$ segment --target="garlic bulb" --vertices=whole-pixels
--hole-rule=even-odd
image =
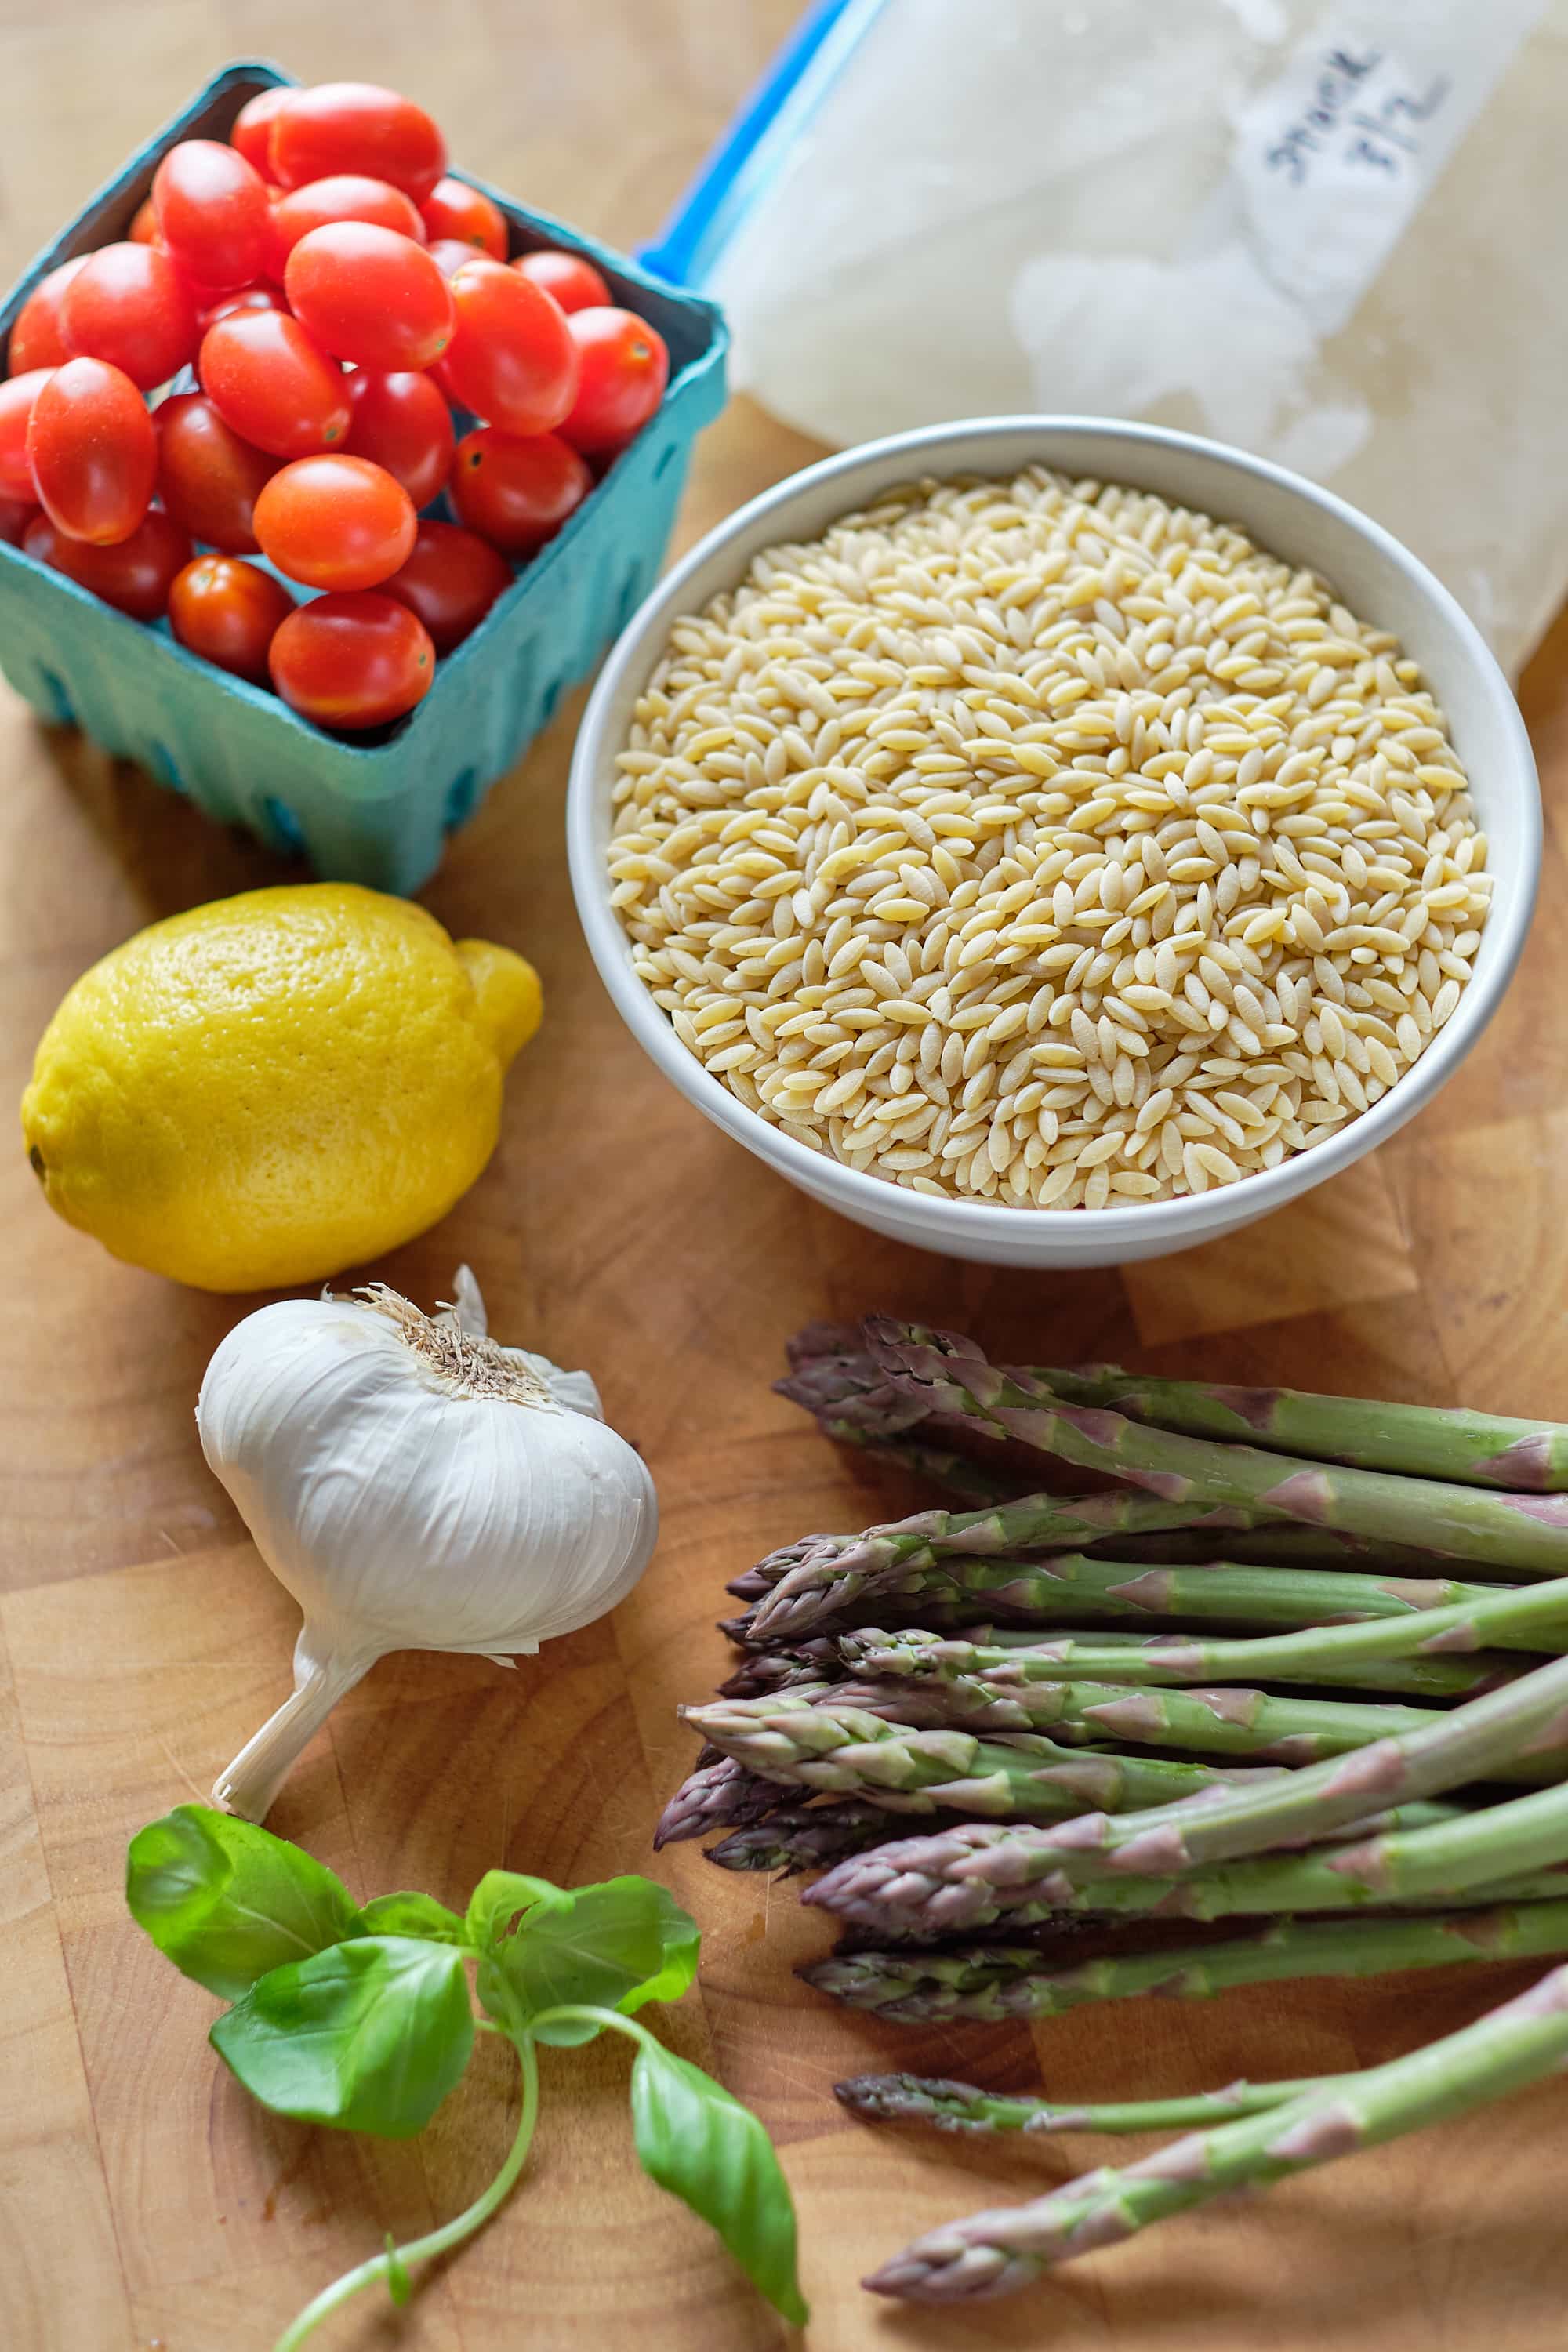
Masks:
[[[217,1805],[259,1822],[296,1758],[335,1703],[384,1654],[410,1647],[478,1654],[502,1663],[602,1616],[629,1592],[649,1559],[657,1532],[657,1502],[649,1473],[633,1448],[605,1424],[593,1380],[489,1339],[479,1289],[466,1266],[456,1279],[457,1304],[431,1319],[388,1288],[271,1304],[245,1318],[220,1345],[206,1370],[195,1412],[205,1460],[230,1494],[266,1562],[304,1611],[294,1658],[294,1693],[245,1748],[213,1790]]]

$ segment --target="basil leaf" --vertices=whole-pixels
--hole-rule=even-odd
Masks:
[[[468,1926],[482,1926],[487,1937],[478,1977],[479,1996],[486,2008],[515,2031],[561,2005],[614,2006],[664,1971],[665,1929],[660,1889],[639,1876],[625,1876],[566,1893],[543,1882],[492,1872],[482,1881],[469,1907]],[[537,2029],[541,2042],[568,2047],[591,2040],[602,2029],[587,2021],[560,2020]]]
[[[464,1922],[454,1913],[424,1893],[409,1890],[375,1897],[360,1910],[357,1933],[362,1936],[399,1936],[460,1947],[468,1945]]]
[[[536,1910],[570,1908],[574,1896],[550,1882],[498,1868],[484,1874],[468,1903],[464,1926],[468,1943],[482,1950],[500,1939],[521,1915]]]
[[[186,1804],[144,1827],[132,1841],[128,1854],[126,1895],[130,1912],[155,1944],[188,1977],[225,1998],[235,2000],[278,1966],[321,1951],[356,1933],[358,1915],[346,1889],[332,1873],[299,1848],[251,1823],[207,1808]]]
[[[796,2225],[791,2193],[770,2141],[758,2119],[701,2070],[651,2042],[639,2044],[632,2073],[631,2096],[635,2145],[645,2171],[710,2224],[754,2284],[790,2324],[802,2326],[809,2316],[796,2276]]]
[[[298,2119],[400,2139],[420,2130],[463,2074],[471,2050],[474,2028],[461,1954],[448,1948],[410,1938],[377,1937],[350,1940],[265,1975],[211,2030],[209,2039],[243,2084],[268,2107]]]
[[[624,1996],[616,2005],[623,2013],[633,2013],[649,2000],[666,2002],[679,2000],[697,1975],[701,1933],[695,1921],[662,1885],[651,1881],[658,1898],[664,1963],[657,1974]]]

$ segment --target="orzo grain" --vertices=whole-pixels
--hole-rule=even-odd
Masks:
[[[638,706],[616,788],[611,899],[634,945],[635,968],[689,1051],[761,1118],[847,1165],[922,1192],[1049,1209],[1128,1205],[1207,1191],[1306,1151],[1384,1095],[1454,1013],[1488,913],[1485,849],[1443,716],[1393,637],[1358,620],[1321,581],[1258,549],[1240,530],[1139,491],[1033,469],[1008,482],[926,480],[890,493],[816,541],[759,554],[742,584],[678,624]]]

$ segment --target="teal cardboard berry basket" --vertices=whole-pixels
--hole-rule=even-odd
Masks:
[[[166,631],[133,621],[8,544],[0,543],[0,671],[47,721],[76,725],[110,752],[132,759],[218,823],[246,826],[276,850],[302,854],[319,875],[407,894],[438,865],[446,839],[550,719],[563,693],[587,672],[651,588],[664,555],[696,433],[720,411],[724,396],[725,329],[719,310],[588,237],[489,188],[512,226],[514,251],[555,245],[585,252],[608,278],[616,300],[649,320],[670,348],[670,382],[662,405],[553,541],[526,566],[473,635],[440,663],[432,689],[407,718],[363,740],[324,734],[271,695],[190,656]],[[0,304],[1,339],[37,280],[63,260],[123,235],[166,149],[186,136],[225,137],[247,99],[290,79],[263,62],[226,66],[79,213]]]

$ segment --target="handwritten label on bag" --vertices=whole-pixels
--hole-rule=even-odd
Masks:
[[[1238,110],[1230,180],[1257,261],[1266,278],[1300,305],[1321,337],[1342,329],[1527,35],[1544,11],[1542,0],[1426,0],[1422,6],[1371,6],[1353,18],[1332,13],[1300,45],[1281,72]]]

